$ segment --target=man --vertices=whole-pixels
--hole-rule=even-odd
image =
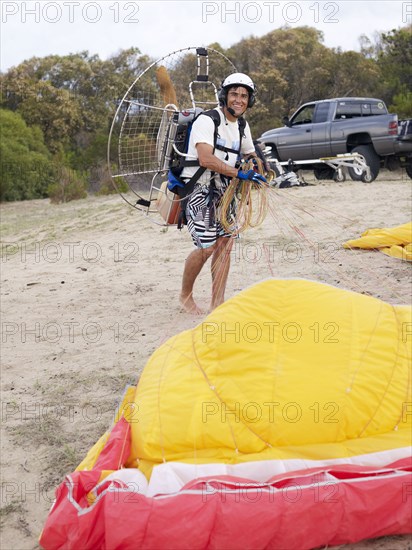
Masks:
[[[211,257],[212,287],[211,310],[224,302],[224,296],[230,265],[230,254],[233,243],[232,235],[226,232],[219,221],[217,211],[220,201],[232,178],[236,178],[258,182],[266,182],[265,178],[252,170],[246,172],[238,169],[237,164],[240,156],[251,158],[256,156],[255,150],[248,123],[239,124],[239,120],[248,108],[254,106],[256,90],[253,81],[244,73],[233,73],[223,81],[219,94],[219,106],[220,123],[218,127],[218,138],[214,149],[215,122],[209,116],[201,115],[193,122],[188,149],[188,160],[198,160],[199,165],[207,169],[198,180],[186,206],[187,227],[197,248],[187,258],[184,269],[180,299],[182,307],[188,312],[198,314],[202,313],[193,298],[193,288],[197,277],[208,258]],[[181,175],[182,179],[189,180],[199,167],[185,167]]]

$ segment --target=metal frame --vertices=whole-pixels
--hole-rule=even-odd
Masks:
[[[163,191],[161,185],[167,177],[168,169],[167,165],[169,160],[171,147],[174,147],[174,137],[176,133],[178,124],[173,120],[173,114],[180,112],[175,105],[168,105],[164,108],[146,105],[137,101],[126,99],[129,93],[140,78],[152,68],[173,55],[185,52],[196,51],[197,59],[197,80],[189,82],[189,93],[194,110],[198,106],[215,106],[219,104],[217,88],[214,83],[208,80],[209,68],[209,61],[208,52],[212,52],[220,55],[236,70],[235,66],[224,54],[212,48],[187,47],[172,52],[152,63],[134,80],[127,90],[119,104],[115,113],[110,130],[107,151],[108,166],[114,187],[121,196],[127,203],[147,216],[157,225],[166,226],[171,225],[151,218],[148,214],[155,214],[159,215],[157,209],[150,204],[155,202],[161,192],[170,202],[170,210],[172,207],[174,195]],[[111,139],[118,116],[124,103],[129,103],[125,116],[122,121],[120,132],[120,136],[129,111],[133,104],[146,106],[164,111],[157,138],[157,144],[162,151],[158,150],[158,157],[159,163],[156,171],[150,170],[143,172],[123,172],[119,163],[119,173],[113,175],[110,163],[110,147]],[[153,174],[148,199],[144,198],[129,186],[130,191],[139,199],[136,203],[131,202],[120,190],[116,184],[116,179],[125,176],[141,175],[139,174]],[[216,101],[197,101],[195,97],[195,89],[198,86],[203,88],[212,86]],[[202,48],[205,53],[199,53]],[[144,202],[150,202],[148,207]],[[142,200],[144,204],[138,204]],[[120,149],[118,153],[120,159]],[[162,128],[163,120],[165,122]]]
[[[343,168],[358,168],[361,172],[365,172],[366,176],[365,181],[371,181],[371,174],[369,166],[367,165],[364,157],[358,153],[344,153],[329,157],[322,157],[322,158],[297,161],[277,161],[280,165],[285,166],[298,167],[302,165],[325,164],[335,170],[336,174],[336,181],[344,181]],[[268,157],[269,162],[278,160]]]

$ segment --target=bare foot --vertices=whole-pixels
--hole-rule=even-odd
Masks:
[[[180,295],[179,301],[184,311],[195,315],[203,315],[204,312],[198,307],[193,298],[192,295],[186,296]]]

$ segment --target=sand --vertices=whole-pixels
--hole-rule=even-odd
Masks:
[[[201,318],[182,312],[178,300],[183,263],[193,246],[187,232],[157,225],[115,196],[93,197],[61,205],[53,205],[47,200],[2,204],[2,247],[1,270],[2,296],[2,371],[1,384],[2,406],[2,498],[2,550],[38,548],[37,541],[52,501],[55,488],[67,473],[73,470],[93,443],[110,426],[117,402],[127,384],[135,384],[150,354],[169,337],[201,322]],[[377,297],[394,304],[409,303],[411,294],[411,273],[409,264],[375,251],[352,251],[342,249],[342,242],[359,236],[366,228],[395,226],[409,221],[411,209],[411,179],[383,171],[378,180],[370,184],[347,181],[343,183],[319,182],[307,177],[314,185],[271,193],[272,210],[261,227],[249,230],[235,244],[226,298],[251,285],[269,277],[312,279]],[[340,548],[385,548],[396,550],[411,548],[411,537],[397,536],[348,545]],[[210,298],[210,270],[206,268],[196,284],[195,295],[201,308],[207,309]]]

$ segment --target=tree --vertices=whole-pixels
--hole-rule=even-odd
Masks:
[[[401,92],[393,97],[392,104],[388,106],[390,111],[397,114],[400,119],[406,119],[412,117],[412,92],[406,91],[405,93]]]
[[[5,109],[0,109],[1,132],[0,147],[0,201],[9,201],[47,197],[47,187],[54,179],[54,167],[47,149],[44,143],[43,136],[40,128],[36,126],[29,127],[19,114]]]
[[[393,29],[388,33],[381,33],[381,41],[379,45],[379,53],[377,58],[377,62],[383,76],[385,84],[384,98],[388,104],[394,102],[394,105],[403,105],[403,109],[402,116],[411,117],[412,113],[408,99],[410,95],[412,87],[412,24],[403,28]]]
[[[65,89],[56,88],[49,80],[38,77],[39,67],[41,60],[35,58],[12,69],[2,78],[3,93],[2,98],[2,106],[19,113],[28,125],[35,125],[41,128],[44,136],[44,140],[51,153],[55,153],[68,146],[72,137],[78,129],[81,121],[79,104],[74,95]]]
[[[381,71],[373,59],[366,58],[361,53],[353,51],[347,51],[343,52],[338,48],[330,58],[328,64],[323,67],[327,75],[325,83],[328,89],[328,97],[342,97],[353,96],[380,97],[382,89],[381,78]]]

